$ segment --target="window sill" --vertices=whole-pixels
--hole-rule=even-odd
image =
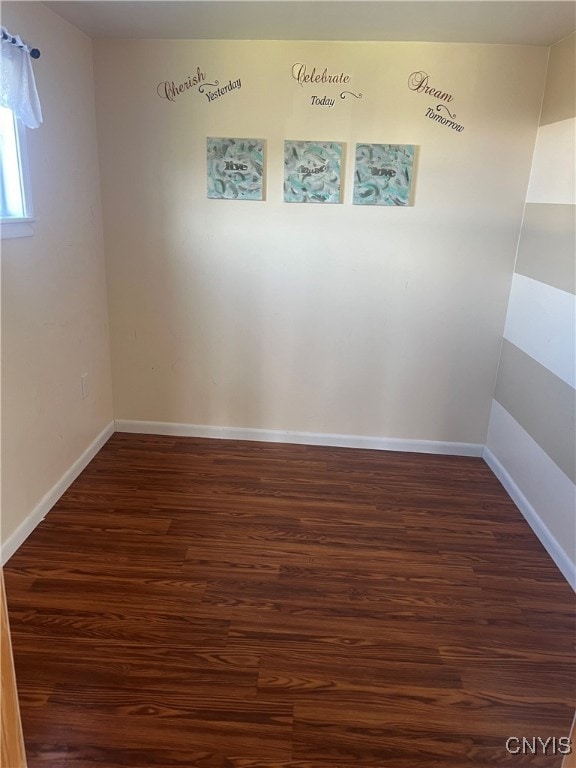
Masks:
[[[2,240],[7,239],[33,236],[35,231],[35,224],[36,220],[32,218],[22,218],[20,219],[2,219],[0,222],[0,236]]]

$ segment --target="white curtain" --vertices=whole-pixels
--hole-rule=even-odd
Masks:
[[[29,52],[18,46],[24,44],[20,38],[16,36],[17,44],[2,39],[0,51],[0,105],[11,109],[16,116],[29,128],[37,128],[42,122],[42,113],[35,82],[31,59]],[[2,27],[2,33],[7,31]]]

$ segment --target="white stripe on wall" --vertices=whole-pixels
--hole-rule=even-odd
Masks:
[[[576,136],[576,117],[541,126],[538,130],[526,202],[572,204],[576,202],[575,176],[576,154],[575,140]]]
[[[571,386],[576,388],[576,296],[544,283],[516,273],[513,279],[505,328],[504,337]]]
[[[527,504],[515,497],[514,488],[504,484],[565,576],[573,585],[576,566],[576,487],[535,441],[507,411],[497,401],[493,401],[486,447],[504,469],[507,475]],[[488,463],[492,465],[487,455]]]

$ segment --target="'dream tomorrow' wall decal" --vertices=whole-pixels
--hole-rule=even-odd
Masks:
[[[445,104],[452,102],[454,98],[453,94],[436,87],[431,81],[429,74],[424,71],[421,70],[410,73],[408,80],[408,86],[411,91],[431,97],[440,101],[434,109],[428,106],[425,116],[441,125],[446,126],[458,132],[464,131],[464,126],[456,122],[457,115]]]

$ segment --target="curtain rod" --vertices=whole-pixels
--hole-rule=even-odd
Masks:
[[[7,41],[28,52],[32,59],[36,59],[40,58],[40,50],[36,48],[33,48],[22,40],[19,36],[15,36],[11,35],[5,27],[1,27],[1,39]]]

